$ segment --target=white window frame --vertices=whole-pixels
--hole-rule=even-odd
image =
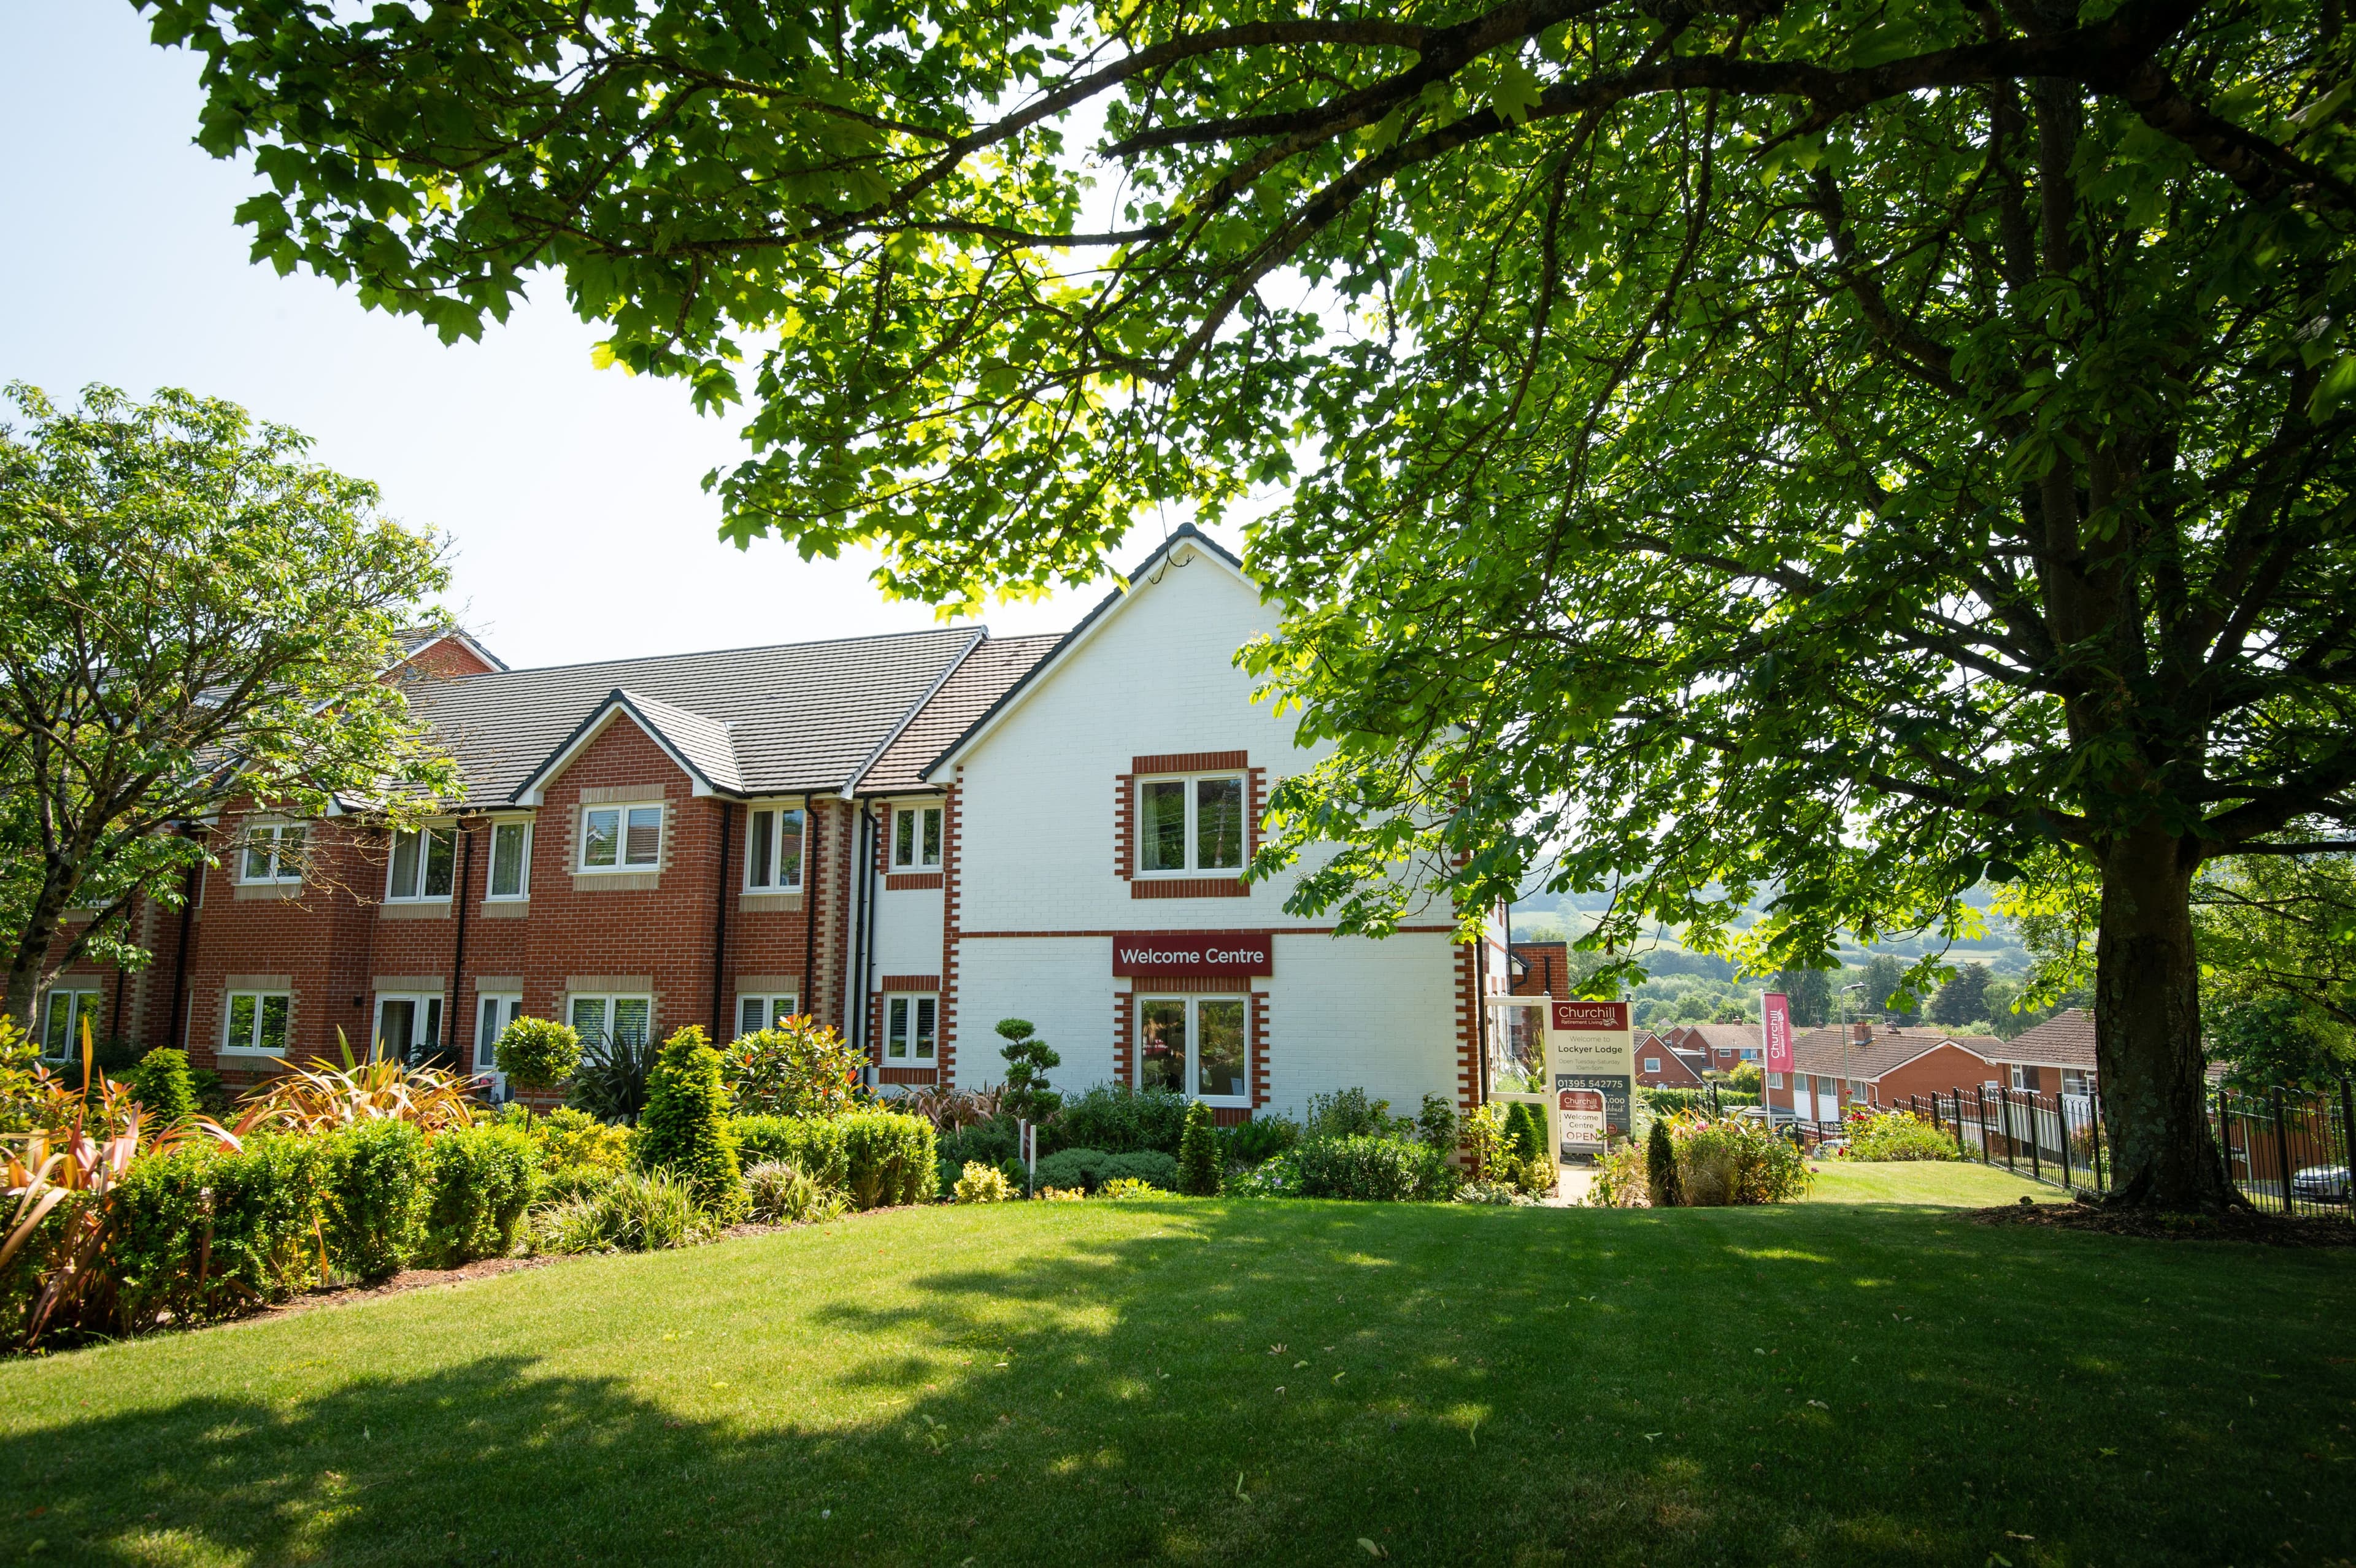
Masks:
[[[486,876],[486,901],[514,902],[529,901],[530,894],[530,877],[532,845],[532,820],[529,818],[507,818],[491,823],[489,864]],[[521,841],[517,890],[510,892],[497,891],[498,843],[500,834],[509,832],[519,833]]]
[[[1660,1061],[1659,1057],[1645,1057],[1644,1061],[1644,1071],[1648,1073],[1658,1074],[1661,1071]]]
[[[744,891],[754,893],[795,893],[803,890],[803,869],[808,859],[809,814],[806,805],[757,805],[747,815]],[[797,848],[791,882],[784,880],[784,851],[787,836],[784,826],[790,817]],[[756,863],[755,848],[757,819],[772,817],[767,848]]]
[[[389,837],[385,901],[389,903],[447,903],[455,897],[458,877],[458,854],[457,829],[454,822],[438,822],[423,824],[418,829],[396,831]],[[423,891],[434,836],[447,837],[451,890],[437,893]],[[399,863],[402,840],[413,838],[418,846],[410,890],[401,891],[392,884]]]
[[[1781,1089],[1784,1087],[1784,1074],[1781,1072],[1771,1072],[1767,1075],[1767,1087],[1771,1089]]]
[[[883,996],[883,1066],[887,1067],[923,1068],[938,1066],[939,1014],[938,995],[934,992],[888,992]],[[930,1039],[923,1038],[919,1032],[923,1007],[927,1005],[932,1008]]]
[[[793,1016],[799,1011],[798,997],[795,993],[739,993],[736,1001],[734,1040],[761,1029],[776,1028],[786,1017]],[[753,1029],[745,1028],[746,1008],[758,1005],[764,1022]]]
[[[647,1040],[651,1041],[655,1036],[654,997],[650,995],[639,993],[573,993],[566,997],[564,1020],[581,1033],[585,1045],[593,1030],[582,1029],[579,1019],[579,1008],[585,1003],[600,1004],[600,1020],[594,1027],[594,1032],[603,1034],[610,1031],[618,1004],[628,1002],[641,1002],[647,1006]]]
[[[381,1052],[392,1060],[406,1061],[416,1043],[414,1040],[404,1041],[387,1051],[384,1037],[385,1010],[388,1004],[410,1003],[422,1011],[431,1026],[427,1031],[431,1049],[439,1051],[451,1042],[446,998],[442,991],[428,992],[378,992],[373,998],[369,1054],[373,1057]]]
[[[923,872],[941,869],[945,840],[945,812],[942,804],[919,805],[894,806],[892,816],[890,841],[890,869],[895,872]],[[903,859],[901,827],[904,821],[909,824],[907,859]],[[929,859],[926,854],[925,840],[927,817],[932,826],[932,849]]]
[[[236,989],[223,993],[220,1054],[227,1055],[273,1057],[284,1057],[291,1046],[292,991]],[[280,1044],[274,1051],[262,1043],[263,1026],[269,1003],[273,1000],[283,1003]],[[244,997],[252,999],[252,1022],[242,1043],[231,1035],[238,1002]]]
[[[306,824],[272,819],[245,823],[237,844],[236,877],[241,885],[263,886],[300,885],[304,880],[301,862],[303,844],[306,841]],[[252,855],[258,839],[265,837],[270,841],[268,875],[251,875]],[[294,840],[291,861],[286,842],[290,834]]]
[[[499,1034],[521,1013],[522,998],[520,993],[506,991],[478,993],[475,1011],[475,1037],[473,1046],[473,1076],[486,1077],[503,1086],[505,1079],[497,1069],[494,1049]]]
[[[1250,999],[1243,993],[1192,994],[1160,994],[1140,990],[1135,998],[1135,1028],[1140,1055],[1139,1087],[1144,1087],[1141,1053],[1144,1046],[1146,1008],[1156,1003],[1183,1004],[1185,1014],[1184,1060],[1181,1065],[1181,1087],[1189,1098],[1216,1107],[1250,1107]],[[1215,1095],[1194,1092],[1201,1080],[1201,1007],[1212,1003],[1234,1003],[1242,1008],[1244,1091],[1237,1095]]]
[[[102,992],[69,985],[53,986],[43,997],[40,1036],[40,1056],[49,1061],[72,1061],[80,1055],[80,1023],[102,1006]],[[63,1033],[61,1048],[52,1052],[48,1037],[55,1031],[60,1001],[64,1004]],[[94,1046],[102,1036],[94,1022],[91,1030]]]
[[[1132,875],[1142,879],[1242,875],[1249,863],[1252,824],[1249,776],[1244,770],[1148,775],[1133,782],[1131,832],[1134,837]],[[1242,816],[1237,865],[1206,867],[1200,864],[1200,785],[1205,782],[1235,783]],[[1152,786],[1174,783],[1184,784],[1184,864],[1177,868],[1147,866],[1148,820],[1145,802]]]
[[[2017,1063],[2008,1065],[2008,1086],[2013,1093],[2026,1093],[2024,1066]]]
[[[667,813],[663,800],[656,799],[636,801],[584,803],[579,807],[578,845],[574,870],[583,875],[646,874],[659,870],[662,863]],[[610,812],[616,815],[616,863],[603,866],[593,864],[589,859],[591,845],[589,825],[592,816]],[[652,859],[637,861],[628,859],[628,841],[632,814],[648,810],[655,812],[656,844]]]

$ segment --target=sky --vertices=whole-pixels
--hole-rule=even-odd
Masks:
[[[503,326],[488,326],[481,342],[445,347],[415,321],[362,309],[356,293],[300,272],[283,277],[246,261],[248,237],[230,215],[261,183],[246,164],[216,162],[190,142],[201,101],[195,57],[155,48],[128,0],[0,0],[0,382],[30,381],[64,405],[93,381],[144,397],[166,385],[226,399],[315,438],[314,460],[380,485],[388,515],[449,538],[454,572],[447,605],[496,654],[515,667],[916,629],[938,624],[931,606],[885,601],[868,578],[873,558],[809,561],[772,539],[744,552],[717,539],[718,505],[699,488],[705,472],[745,455],[735,414],[699,418],[681,386],[591,368],[598,328],[573,318],[552,278]],[[983,619],[1001,635],[1066,629],[1110,584],[991,609]],[[1142,526],[1116,560],[1141,558],[1162,532]]]

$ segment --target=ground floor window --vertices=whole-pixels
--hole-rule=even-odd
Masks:
[[[70,1059],[80,1052],[85,1023],[94,1043],[98,1040],[100,992],[53,987],[45,997],[41,1040],[43,1055],[54,1059]]]
[[[291,1010],[291,994],[284,992],[231,991],[225,997],[223,1051],[283,1056],[287,1048],[288,1021]]]
[[[1246,1039],[1247,999],[1240,997],[1160,997],[1147,996],[1138,998],[1140,1087],[1168,1089],[1206,1100],[1248,1104]]]
[[[522,997],[512,994],[484,994],[478,999],[478,1017],[474,1056],[476,1072],[485,1073],[497,1073],[495,1048],[497,1041],[507,1027],[520,1016]]]
[[[1773,1089],[1781,1089],[1784,1087],[1783,1074],[1780,1072],[1772,1072],[1767,1075],[1767,1086]]]
[[[428,1059],[439,1050],[442,1032],[444,999],[440,994],[382,994],[377,998],[376,1043],[380,1054],[395,1060],[414,1062]]]
[[[891,994],[884,997],[884,1058],[886,1065],[930,1065],[935,1062],[937,1018],[937,997],[930,994]]]
[[[575,996],[570,999],[570,1021],[585,1047],[611,1044],[637,1048],[646,1045],[651,1030],[651,997],[641,996]]]
[[[737,1038],[782,1027],[787,1019],[798,1011],[798,997],[793,994],[740,995]]]

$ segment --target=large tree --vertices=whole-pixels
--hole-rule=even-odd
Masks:
[[[1319,837],[1348,846],[1302,883],[1301,902],[1376,932],[1397,919],[1400,858],[1427,856],[1472,910],[1534,886],[1619,893],[1589,941],[1620,952],[1663,921],[1764,969],[1825,959],[1837,933],[1971,926],[1958,894],[1976,882],[2100,878],[2100,1056],[2122,1201],[2217,1205],[2230,1191],[2200,1115],[2200,1033],[2188,889],[2203,861],[2345,828],[2355,775],[2356,554],[2349,546],[2356,190],[2345,34],[2337,0],[1439,0],[1369,12],[1331,0],[793,6],[744,0],[508,0],[346,11],[287,0],[151,0],[157,37],[206,54],[204,145],[252,155],[272,187],[241,208],[260,258],[353,282],[366,301],[468,335],[552,267],[620,365],[686,379],[707,406],[749,398],[755,456],[714,480],[732,535],[779,534],[810,553],[875,541],[890,589],[941,603],[1098,573],[1130,523],[1167,503],[1215,515],[1261,484],[1283,492],[1250,536],[1285,628],[1249,660],[1339,754],[1283,791],[1271,862]],[[1772,886],[1770,915],[1739,938],[1729,916]]]
[[[303,816],[327,811],[342,796],[412,814],[456,786],[455,769],[383,677],[401,658],[400,629],[412,623],[446,579],[435,542],[378,516],[375,487],[302,460],[307,441],[225,402],[166,389],[143,404],[104,386],[88,389],[79,410],[59,410],[37,389],[18,383],[6,389],[22,423],[0,425],[0,934],[6,941],[5,1012],[30,1024],[37,999],[59,973],[85,955],[119,964],[143,961],[127,918],[143,894],[177,904],[187,871],[207,853],[201,821],[241,796]]]

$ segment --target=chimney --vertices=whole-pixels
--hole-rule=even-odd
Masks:
[[[1870,1043],[1873,1038],[1873,1025],[1869,1019],[1858,1019],[1852,1025],[1852,1039],[1855,1043],[1861,1045]]]

